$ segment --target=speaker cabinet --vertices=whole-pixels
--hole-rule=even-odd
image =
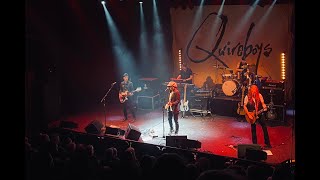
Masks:
[[[187,147],[192,149],[196,149],[201,148],[201,142],[197,140],[195,140],[187,139]]]
[[[135,126],[131,124],[129,124],[125,133],[125,138],[128,139],[138,141],[141,135],[141,133],[139,129]]]
[[[205,110],[209,110],[210,102],[210,98],[205,97],[201,97],[193,96],[191,97],[190,98],[189,102],[190,109],[196,109]]]
[[[267,153],[262,150],[247,149],[246,152],[246,159],[256,161],[267,160]]]
[[[268,104],[271,102],[271,98],[272,100],[274,105],[284,105],[285,101],[285,93],[284,89],[272,89],[264,87],[262,87],[262,90],[261,88],[260,92],[263,96],[265,103]]]
[[[73,129],[78,128],[78,124],[75,123],[70,121],[63,121],[63,119],[60,123],[60,128],[68,128]]]
[[[185,149],[194,149],[201,148],[201,142],[196,140],[187,139],[187,137],[186,135],[183,135],[179,136],[166,136],[166,146],[175,147]]]
[[[187,136],[185,135],[183,136],[166,136],[166,146],[176,147],[181,148],[187,148]]]
[[[246,158],[246,154],[247,152],[245,151],[250,150],[262,150],[261,146],[257,144],[239,144],[237,147],[238,154],[238,158],[242,158],[242,159]]]
[[[120,129],[119,127],[111,125],[112,126],[107,126],[105,132],[105,134],[114,135],[120,135],[121,130]]]
[[[210,105],[211,111],[214,114],[222,115],[223,116],[227,116],[238,117],[237,111],[238,107],[238,102],[242,101],[240,100],[234,100],[230,98],[231,99],[215,97],[213,98],[212,99]]]
[[[92,122],[85,127],[85,131],[88,133],[95,134],[99,134],[101,133],[101,129],[103,126],[103,125],[100,121],[96,120],[93,120]]]
[[[158,107],[160,100],[160,96],[158,93],[157,95],[151,96],[139,96],[137,97],[138,107],[140,109],[144,109],[144,110],[148,109],[152,109],[152,110],[156,108],[157,107]]]

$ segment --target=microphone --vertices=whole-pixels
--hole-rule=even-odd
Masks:
[[[114,85],[118,82],[113,82],[112,85]]]
[[[168,86],[165,90],[165,93],[168,89],[169,90]]]

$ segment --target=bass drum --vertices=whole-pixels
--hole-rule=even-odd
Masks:
[[[222,86],[223,93],[227,96],[232,96],[236,94],[239,90],[240,86],[240,83],[236,80],[227,80],[229,81],[225,81]]]

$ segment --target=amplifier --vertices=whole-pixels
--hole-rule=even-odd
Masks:
[[[278,88],[276,88],[264,87],[264,85],[260,91],[261,94],[263,95],[264,101],[267,105],[268,104],[271,102],[272,99],[273,104],[278,105],[284,105],[285,101],[285,93],[284,89]]]
[[[274,80],[265,80],[267,81],[262,81],[262,83],[261,81],[262,89],[269,89],[280,90],[284,89],[284,81]]]
[[[284,89],[285,88],[277,87],[279,88],[275,87],[263,86],[260,88],[267,90],[278,90],[283,91]]]
[[[212,90],[200,90],[202,89],[198,90],[194,93],[194,96],[199,97],[212,97]]]

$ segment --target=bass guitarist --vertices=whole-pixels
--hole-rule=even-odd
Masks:
[[[129,82],[129,75],[126,73],[124,73],[123,76],[123,80],[120,85],[119,96],[120,101],[123,107],[124,121],[128,120],[128,110],[130,111],[134,120],[136,119],[133,100],[132,101],[132,96],[134,91],[133,84],[130,80]]]
[[[251,124],[251,128],[252,140],[253,144],[257,144],[256,126],[256,122],[258,122],[261,126],[263,131],[264,137],[264,141],[265,145],[264,148],[269,149],[267,148],[271,148],[268,132],[265,120],[265,113],[263,112],[266,112],[268,108],[264,102],[264,100],[263,96],[259,93],[259,88],[255,85],[251,85],[248,90],[248,94],[245,96],[244,101],[244,105],[243,107],[246,114],[246,120]]]

